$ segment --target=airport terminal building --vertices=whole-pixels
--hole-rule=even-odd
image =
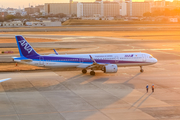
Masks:
[[[127,5],[127,16],[134,16],[138,17],[143,16],[144,13],[149,12],[150,12],[150,3],[148,2],[132,2],[132,4],[129,3],[131,2],[126,3]],[[131,9],[130,8],[131,5]]]
[[[45,13],[48,14],[57,14],[61,13],[69,15],[72,14],[77,14],[77,2],[75,3],[45,3]]]
[[[45,3],[45,13],[48,14],[54,14],[63,13],[67,15],[75,15],[79,18],[86,17],[96,17],[94,16],[103,17],[111,17],[120,16],[139,17],[143,16],[143,14],[147,12],[151,12],[151,6],[150,2],[132,2],[132,0],[127,0],[123,2],[119,2],[115,1],[113,2],[107,1],[97,0],[94,2],[74,2],[70,1],[69,3]]]
[[[62,3],[45,3],[45,13],[48,14],[54,14],[63,13],[68,15],[72,15],[73,14],[77,15],[77,17],[94,17],[92,16],[97,15],[107,17],[112,16],[110,17],[119,16],[120,14],[120,6],[118,2],[105,2],[97,0],[98,1],[92,2],[80,2]]]

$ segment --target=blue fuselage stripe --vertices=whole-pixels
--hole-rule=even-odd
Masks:
[[[52,62],[60,62],[58,63],[62,62],[65,63],[63,62],[70,63],[82,63],[91,64],[93,63],[91,59],[83,58],[85,59],[79,58],[75,58],[65,57],[61,57],[45,56],[33,56],[26,58],[28,59],[32,59],[33,61],[37,61]],[[134,61],[130,60],[132,61],[124,60],[116,60],[110,59],[112,60],[102,59],[96,59],[94,60],[98,63],[105,64],[116,64],[131,63],[148,63],[144,61],[145,62],[141,61]],[[21,58],[18,59],[21,60]],[[24,58],[23,59],[24,61]]]

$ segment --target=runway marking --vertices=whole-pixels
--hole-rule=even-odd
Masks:
[[[121,73],[124,75],[130,75],[127,73]]]
[[[180,89],[180,88],[172,88],[175,89]]]
[[[64,39],[78,39],[74,37],[67,37],[65,38],[61,38]]]
[[[180,56],[179,54],[171,53],[160,51],[155,51],[158,52],[168,54],[173,55]]]
[[[163,50],[175,50],[170,48],[168,49],[126,49],[121,51],[143,51],[150,50],[154,51]]]
[[[58,112],[46,112],[44,113],[34,113],[22,114],[17,114],[5,115],[0,115],[0,117],[12,116],[21,115],[25,115],[23,116],[30,115],[34,115],[38,114],[36,115],[41,114],[49,114],[60,113]]]
[[[92,36],[86,37],[87,36],[82,37],[78,36],[73,36],[75,37],[64,37],[61,39],[79,39],[77,38],[82,39],[86,39],[93,38],[97,38],[95,37],[90,37]]]

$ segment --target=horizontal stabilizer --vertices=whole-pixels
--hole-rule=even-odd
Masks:
[[[25,60],[20,60],[23,62],[32,62],[32,59],[27,59]]]

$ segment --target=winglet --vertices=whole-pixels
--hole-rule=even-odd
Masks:
[[[97,63],[93,58],[91,55],[89,55],[91,59],[93,62],[93,63]]]
[[[11,79],[12,78],[6,78],[8,79],[4,79],[0,80],[0,84],[2,82],[4,82]]]
[[[55,49],[53,49],[56,55],[59,55]]]

